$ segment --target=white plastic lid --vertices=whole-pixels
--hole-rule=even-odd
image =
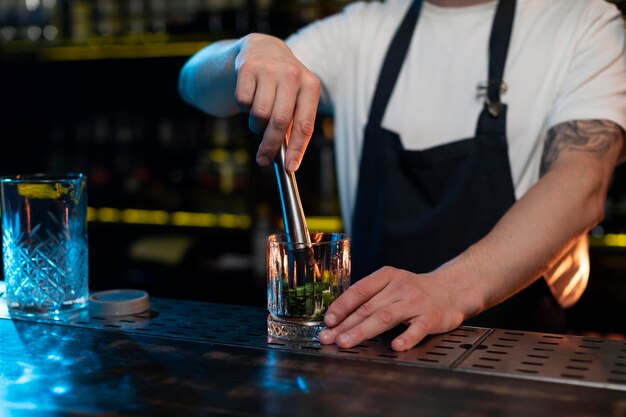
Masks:
[[[91,314],[99,316],[121,316],[137,314],[150,310],[150,302],[148,293],[142,290],[128,289],[117,289],[115,290],[110,290],[93,293],[89,298],[89,307]]]

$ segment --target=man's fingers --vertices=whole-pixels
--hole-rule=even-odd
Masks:
[[[382,333],[394,327],[400,322],[406,319],[407,308],[405,303],[396,302],[377,309],[368,317],[355,326],[340,332],[340,326],[331,330],[334,341],[338,346],[345,348],[353,347],[364,341]],[[322,343],[327,343],[327,341],[321,339]]]
[[[409,350],[425,338],[429,334],[432,328],[432,320],[426,315],[421,315],[412,320],[407,330],[393,340],[391,344],[392,348],[396,351],[402,351]]]
[[[362,279],[351,286],[330,305],[325,315],[325,323],[329,326],[334,326],[341,322],[360,306],[364,304],[373,297],[384,289],[389,282],[390,278],[388,273],[380,273],[384,270],[389,269],[386,267]]]
[[[249,128],[256,133],[262,133],[272,114],[276,95],[276,84],[268,80],[260,79],[257,83],[254,98],[250,110]]]
[[[396,302],[395,295],[387,291],[381,291],[360,306],[337,325],[333,328],[324,330],[320,335],[321,343],[334,343],[336,336],[346,332],[355,327],[373,315],[379,314],[379,321],[384,322],[395,319],[384,312],[378,312],[382,307],[394,304]],[[327,321],[327,314],[325,318]]]
[[[249,72],[245,71],[239,71],[235,91],[235,101],[238,107],[243,111],[248,112],[252,106],[254,100],[257,84],[256,77]]]
[[[290,88],[292,86],[285,86],[284,83],[278,85],[276,92],[271,116],[264,132],[261,146],[267,144],[271,145],[263,149],[263,152],[271,152],[271,155],[263,155],[273,160],[281,145],[284,141],[290,130],[293,118],[294,110],[296,99]]]
[[[275,103],[276,95],[276,86],[273,82],[260,80],[257,85],[254,101],[250,110],[249,125],[252,132],[259,133],[265,132],[256,156],[257,163],[262,166],[268,165],[274,157],[280,147],[283,139],[281,137],[267,134],[267,127],[271,119]]]
[[[342,348],[348,348],[353,347],[366,340],[376,336],[394,327],[403,320],[407,307],[404,303],[398,302],[387,306],[378,310],[368,318],[364,320],[356,326],[344,330],[339,326],[333,329],[324,331],[320,335],[320,341],[325,344],[335,343]],[[411,349],[423,340],[427,336],[431,333],[433,322],[429,316],[425,315],[421,315],[414,318],[411,322],[408,328],[391,342],[392,349],[396,351],[405,351]]]
[[[303,83],[300,88],[295,105],[295,111],[293,115],[293,125],[291,131],[289,144],[286,155],[286,166],[289,172],[293,172],[297,170],[303,157],[307,146],[313,134],[320,94],[320,83],[316,76],[310,76]]]

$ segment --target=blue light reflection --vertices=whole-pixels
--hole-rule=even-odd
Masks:
[[[65,393],[70,390],[69,389],[69,388],[65,386],[56,386],[51,389],[51,391],[55,394],[56,394],[60,395]]]
[[[301,376],[297,376],[295,380],[289,377],[281,375],[277,367],[278,357],[276,353],[269,351],[267,357],[266,365],[264,368],[260,382],[264,389],[274,391],[283,394],[289,394],[297,392],[310,393],[310,387],[305,377]]]
[[[298,376],[296,379],[298,387],[300,388],[300,390],[306,393],[310,392],[309,391],[309,388],[308,383],[307,383],[305,378],[301,376]]]

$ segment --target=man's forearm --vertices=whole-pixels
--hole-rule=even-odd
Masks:
[[[236,83],[235,60],[238,49],[238,40],[225,40],[214,43],[198,52],[186,62],[179,76],[178,87],[181,97],[188,103],[211,115],[222,117],[233,115],[239,111],[235,101],[234,94]]]
[[[408,328],[393,340],[391,345],[394,350],[403,351],[411,348],[429,334],[446,332],[460,325],[463,321],[500,302],[531,283],[551,266],[575,238],[586,232],[602,218],[605,197],[614,167],[620,155],[623,141],[623,130],[609,121],[569,121],[552,129],[544,151],[546,174],[526,195],[513,205],[510,209],[485,237],[456,258],[430,273],[418,274],[392,267],[384,267],[355,283],[330,305],[325,316],[326,330],[320,333],[320,341],[325,344],[336,343],[343,348],[352,347],[402,322],[408,324]]]
[[[486,237],[471,247],[462,255],[445,265],[437,272],[442,278],[462,299],[467,317],[472,316],[500,302],[526,286],[545,272],[552,264],[580,235],[585,233],[602,219],[606,194],[613,170],[622,149],[621,129],[610,122],[588,121],[579,125],[575,122],[559,125],[558,131],[551,131],[542,166],[544,175],[533,188],[509,210]]]

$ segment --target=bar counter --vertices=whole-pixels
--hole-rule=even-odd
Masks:
[[[266,310],[254,307],[159,298],[151,299],[151,312],[118,318],[92,317],[87,310],[62,322],[47,323],[10,319],[4,299],[0,307],[0,416],[201,416],[206,415],[229,416],[442,416],[586,416],[611,417],[626,416],[626,341],[466,327],[431,337],[409,352],[397,353],[388,348],[394,330],[351,349],[308,343],[287,343],[266,338]]]

